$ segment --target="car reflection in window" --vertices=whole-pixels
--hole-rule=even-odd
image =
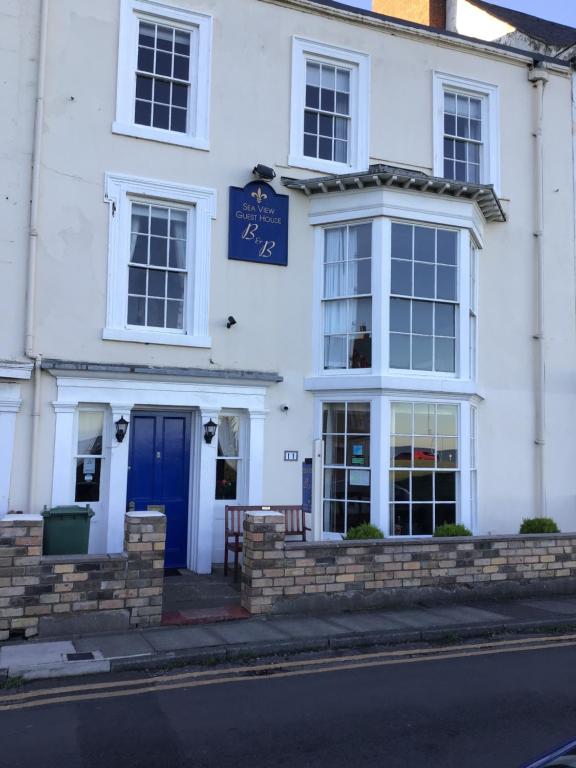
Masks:
[[[576,740],[564,745],[564,746],[553,751],[533,762],[525,765],[523,768],[576,768]]]

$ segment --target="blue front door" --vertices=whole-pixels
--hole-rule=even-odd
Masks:
[[[150,506],[163,507],[167,520],[165,568],[187,568],[188,515],[189,491],[190,441],[191,417],[190,413],[136,411],[132,413],[130,428],[130,450],[127,495],[128,505],[133,501],[136,511],[144,511]]]

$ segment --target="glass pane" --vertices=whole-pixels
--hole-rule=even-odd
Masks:
[[[336,92],[336,112],[340,114],[346,115],[350,114],[350,95],[346,93]],[[347,136],[347,129],[348,131],[347,120],[346,122],[346,138]]]
[[[167,292],[167,296],[174,299],[183,299],[184,295],[185,275],[182,273],[168,272]]]
[[[435,339],[435,362],[434,369],[439,372],[444,372],[453,373],[455,370],[455,339],[440,338]]]
[[[439,265],[437,268],[437,298],[442,299],[455,301],[457,297],[456,278],[457,273],[455,267],[443,266]]]
[[[435,492],[437,501],[445,501],[456,502],[456,472],[437,472],[435,476]]]
[[[304,131],[307,133],[312,133],[316,134],[318,131],[318,113],[310,111],[305,111],[304,118]]]
[[[433,481],[435,474],[433,471],[414,471],[412,474],[412,501],[433,501]]]
[[[452,114],[455,114],[456,110],[456,95],[452,93],[444,93],[444,111]]]
[[[410,508],[408,504],[391,504],[391,527],[392,535],[399,536],[408,536],[410,533]]]
[[[437,504],[435,508],[435,526],[438,527],[445,524],[454,524],[456,521],[456,508],[455,504]]]
[[[411,339],[409,335],[405,334],[390,333],[390,368],[410,369],[411,365],[410,353],[411,351]]]
[[[325,230],[325,245],[324,262],[341,262],[345,260],[346,228],[334,228]]]
[[[334,158],[335,162],[339,162],[344,163],[348,161],[348,146],[347,142],[340,140],[335,140],[334,145]]]
[[[347,438],[347,465],[353,467],[368,467],[370,464],[370,438],[368,437],[352,436]]]
[[[154,105],[152,125],[156,127],[168,130],[169,129],[170,113],[168,106],[158,104]]]
[[[440,336],[455,337],[455,310],[454,305],[437,303],[435,306],[435,335]]]
[[[346,417],[345,412],[345,403],[325,403],[323,409],[323,434],[339,433],[342,434],[345,432]]]
[[[329,532],[333,532],[344,533],[345,507],[345,503],[336,501],[324,501],[324,531]]]
[[[333,160],[332,151],[333,144],[331,139],[320,138],[318,142],[318,156],[323,159]]]
[[[412,467],[412,437],[408,435],[396,435],[391,438],[391,466],[396,467]]]
[[[166,327],[176,329],[183,329],[184,305],[183,301],[167,300],[167,308]]]
[[[185,133],[187,128],[187,113],[185,109],[182,109],[173,107],[171,111],[171,130],[183,133]]]
[[[337,262],[335,263],[326,263],[324,269],[324,298],[333,298],[347,295],[346,276],[346,262]]]
[[[414,467],[435,468],[435,438],[431,436],[429,437],[419,436],[414,439]]]
[[[411,403],[394,403],[392,406],[392,414],[391,433],[399,435],[412,435],[413,431],[413,407]]]
[[[363,224],[350,227],[349,234],[349,251],[348,255],[349,259],[355,259],[370,258],[372,250],[372,224]]]
[[[154,100],[160,103],[165,104],[170,104],[171,98],[171,87],[169,82],[157,79],[154,79]]]
[[[412,295],[412,263],[408,261],[399,261],[393,258],[392,263],[391,292],[394,294],[405,295],[409,296]]]
[[[452,405],[437,405],[437,415],[438,419],[437,426],[437,434],[447,436],[457,436],[458,432],[458,406]]]
[[[216,476],[215,499],[220,500],[232,500],[237,498],[238,460],[230,459],[218,459],[216,462]]]
[[[307,62],[306,71],[306,81],[308,85],[320,86],[320,65],[316,63],[311,62]]]
[[[146,307],[146,298],[134,297],[130,296],[128,300],[128,310],[127,321],[129,325],[133,325],[144,326],[146,323],[145,317]]]
[[[446,114],[444,118],[444,128],[445,134],[452,136],[456,135],[456,120],[454,116]]]
[[[305,134],[304,137],[303,150],[304,156],[309,157],[317,157],[317,138],[315,135]]]
[[[143,45],[149,47],[155,47],[155,25],[141,21],[139,25],[139,45]]]
[[[434,306],[432,302],[413,301],[412,304],[412,331],[414,334],[427,335],[433,335],[433,310]]]
[[[225,416],[220,416],[218,420],[218,446],[217,448],[219,457],[235,457],[239,456],[239,417],[235,415],[229,415]]]
[[[171,209],[170,214],[170,236],[173,238],[177,238],[180,240],[185,241],[187,232],[187,223],[188,211],[176,209]]]
[[[147,270],[141,268],[129,267],[129,285],[128,290],[130,294],[142,295],[146,295],[146,276]]]
[[[348,500],[370,502],[370,471],[361,469],[351,469],[347,470],[348,480],[347,496]]]
[[[470,120],[470,138],[479,141],[481,140],[481,120]]]
[[[432,228],[422,227],[415,227],[414,259],[422,261],[431,262],[435,262],[436,234],[436,230]]]
[[[349,295],[367,294],[371,293],[371,259],[362,259],[358,260],[350,261],[348,265],[349,285]]]
[[[414,504],[412,508],[412,535],[431,535],[433,532],[433,504]]]
[[[322,87],[328,89],[335,90],[336,84],[336,71],[334,67],[330,66],[322,66],[321,71],[321,83]]]
[[[80,411],[78,415],[78,436],[77,455],[101,455],[102,451],[102,440],[104,417],[104,412],[97,412]]]
[[[185,81],[189,81],[190,61],[188,57],[176,55],[174,58],[174,78]]]
[[[148,241],[149,239],[147,235],[133,235],[131,237],[131,249],[130,260],[134,263],[146,264],[148,261]]]
[[[162,237],[150,237],[150,264],[157,266],[167,266],[167,248],[168,240]]]
[[[334,135],[335,137],[343,140],[347,140],[348,136],[348,120],[341,118],[336,118],[334,124]]]
[[[439,468],[448,468],[458,469],[458,441],[456,437],[452,438],[440,437],[437,440],[438,451],[437,449],[437,460]]]
[[[319,131],[320,135],[326,137],[330,137],[330,138],[334,136],[334,119],[332,116],[322,115],[322,113],[319,117]]]
[[[416,403],[414,406],[414,434],[419,435],[436,435],[436,429],[435,406],[431,404],[421,403]]]
[[[410,485],[411,473],[407,471],[390,472],[390,478],[391,492],[390,497],[392,501],[409,502],[410,500]]]
[[[342,469],[324,469],[324,497],[327,499],[337,499],[335,500],[345,499],[345,486],[346,470]]]
[[[411,303],[409,300],[392,298],[390,302],[390,330],[399,332],[410,333],[411,327],[411,319],[410,315]]]
[[[347,336],[325,336],[324,343],[324,369],[339,369],[346,368],[348,356],[347,349]]]
[[[347,411],[347,432],[352,434],[356,433],[361,434],[370,434],[370,403],[349,403]]]
[[[412,260],[412,253],[413,227],[408,225],[393,223],[392,226],[392,248],[391,252],[393,258]]]
[[[320,89],[315,86],[308,85],[306,88],[306,106],[312,109],[318,109],[320,104]]]
[[[327,112],[335,112],[335,94],[333,90],[322,88],[320,92],[321,100],[321,109]]]
[[[148,295],[155,297],[165,297],[166,289],[166,274],[164,271],[156,270],[148,270]]]
[[[345,437],[342,435],[325,435],[325,465],[344,465],[345,461]]]
[[[348,504],[347,515],[347,530],[365,523],[370,523],[370,505],[367,503],[349,502]]]
[[[371,337],[370,333],[365,333],[360,336],[353,336],[349,337],[349,367],[354,369],[361,368],[370,368],[372,363],[371,360]]]
[[[164,314],[165,304],[164,300],[158,299],[149,299],[147,303],[147,325],[151,327],[164,327]]]
[[[371,298],[362,298],[348,301],[349,309],[349,324],[347,330],[349,332],[363,332],[370,331],[372,324],[372,302]]]
[[[412,368],[416,370],[425,370],[429,371],[433,370],[433,337],[421,336],[413,336],[412,341]]]
[[[350,72],[347,70],[337,69],[336,74],[336,88],[339,92],[349,93],[350,89]]]
[[[99,501],[99,493],[102,458],[88,458],[77,458],[76,463],[75,502],[95,502]]]
[[[414,263],[414,295],[419,297],[428,298],[435,298],[435,266],[430,264]]]
[[[186,56],[190,56],[190,33],[180,30],[175,29],[175,52]]]
[[[143,99],[148,101],[152,101],[152,86],[154,81],[153,78],[138,75],[136,82],[136,99]]]

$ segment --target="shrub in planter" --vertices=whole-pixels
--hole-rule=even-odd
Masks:
[[[381,539],[385,538],[383,532],[377,527],[368,523],[364,523],[360,525],[349,529],[348,533],[343,538],[347,540],[370,539]]]
[[[524,519],[520,527],[519,534],[525,534],[554,533],[561,533],[555,521],[551,518],[545,517],[538,517],[536,518],[530,518]]]
[[[438,537],[455,537],[472,536],[472,532],[462,524],[445,524],[435,528],[433,536]]]

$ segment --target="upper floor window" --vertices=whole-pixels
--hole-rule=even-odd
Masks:
[[[341,172],[368,168],[369,82],[369,59],[368,55],[294,38],[293,45],[292,96],[290,164],[326,172]]]
[[[434,175],[472,184],[493,184],[498,192],[500,183],[499,113],[498,90],[496,86],[469,80],[460,77],[434,73]]]
[[[145,0],[122,0],[117,95],[117,116],[113,128],[114,132],[208,150],[211,27],[211,17]]]
[[[324,275],[323,310],[324,314],[324,369],[370,368],[372,363],[372,310],[371,265],[372,246],[371,239],[372,227],[370,223],[325,229],[325,239],[323,271]]]
[[[457,317],[458,303],[458,236],[456,231],[431,227],[392,222],[391,238],[390,356],[390,367],[409,370],[454,373],[456,369]]]
[[[107,325],[102,335],[105,339],[192,346],[209,346],[208,323],[209,268],[210,260],[210,224],[214,214],[215,194],[213,190],[109,174],[107,178],[107,197],[111,205],[109,248]]]

